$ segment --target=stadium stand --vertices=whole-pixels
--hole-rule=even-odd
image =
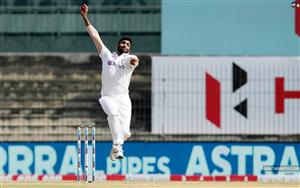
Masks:
[[[72,140],[75,128],[85,123],[95,123],[103,140],[110,140],[110,136],[105,115],[98,103],[101,85],[100,76],[101,65],[100,60],[96,55],[95,48],[88,35],[82,22],[79,12],[79,7],[83,1],[74,0],[0,0],[0,50],[2,54],[0,58],[0,74],[1,90],[0,94],[1,112],[1,140],[13,141],[33,139],[40,140]],[[108,48],[114,50],[116,43],[122,35],[131,36],[134,42],[133,51],[158,53],[160,49],[160,0],[152,0],[148,1],[140,0],[113,1],[99,0],[86,0],[85,2],[90,5],[90,18],[95,26],[101,33],[102,38]],[[141,67],[135,73],[131,84],[135,89],[132,93],[133,110],[132,127],[138,132],[149,134],[151,123],[151,110],[150,57],[141,55]],[[94,54],[82,54],[75,57],[83,59],[79,62],[73,58],[74,54],[65,55],[59,54],[50,55],[32,54],[17,54],[21,52],[61,52],[89,52]],[[116,21],[129,24],[115,25]],[[146,44],[151,41],[157,41]]]
[[[84,62],[75,62],[71,59],[77,59],[78,56],[72,57],[67,57],[63,55],[41,55],[37,56],[27,55],[12,56],[4,55],[0,57],[1,63],[0,79],[2,91],[0,95],[1,116],[0,120],[1,130],[1,137],[5,140],[25,140],[29,138],[34,138],[38,140],[49,139],[67,140],[73,138],[77,127],[87,123],[96,125],[102,139],[109,139],[109,132],[106,120],[106,116],[102,110],[98,102],[100,96],[101,80],[100,82],[101,66],[100,60],[97,56],[89,55],[84,55],[80,58]],[[151,112],[151,95],[150,58],[146,56],[140,56],[141,61],[141,65],[134,74],[131,85],[134,89],[131,94],[133,105],[132,127],[134,131],[141,132],[146,132],[150,130],[151,122],[150,116]]]

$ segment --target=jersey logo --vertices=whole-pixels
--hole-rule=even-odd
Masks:
[[[111,66],[112,64],[114,66],[115,63],[111,60],[110,61],[109,59],[107,64]]]
[[[110,60],[108,60],[107,65],[112,66],[113,66],[117,69],[125,69],[125,65],[120,64],[116,64],[114,61]]]

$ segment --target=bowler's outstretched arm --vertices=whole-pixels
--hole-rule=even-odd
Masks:
[[[96,47],[98,53],[100,54],[103,46],[105,46],[104,45],[97,30],[93,27],[89,20],[87,16],[88,10],[88,6],[85,4],[84,3],[81,7],[81,14],[86,27],[88,32],[94,43]]]

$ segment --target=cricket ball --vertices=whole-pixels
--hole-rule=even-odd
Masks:
[[[81,11],[85,12],[86,10],[86,6],[82,5],[84,6],[81,6]]]

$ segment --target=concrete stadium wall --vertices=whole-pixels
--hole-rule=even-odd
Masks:
[[[0,5],[0,52],[95,52],[95,47],[89,37],[79,12],[79,5],[73,6],[60,6],[56,5],[40,6],[4,6]],[[160,53],[160,33],[161,21],[160,4],[153,5],[143,5],[135,6],[119,5],[121,6],[105,5],[101,6],[99,1],[97,5],[91,5],[89,8],[89,16],[90,20],[101,36],[108,48],[115,48],[117,41],[123,36],[128,36],[132,38],[134,43],[132,51],[139,52],[156,53]]]
[[[236,1],[227,0],[193,1],[176,1],[162,0],[162,55],[219,55],[254,56],[299,56],[300,50],[299,44],[300,38],[296,36],[294,25],[294,10],[290,5],[291,1],[282,1],[278,0],[268,1],[250,1],[246,0]]]

